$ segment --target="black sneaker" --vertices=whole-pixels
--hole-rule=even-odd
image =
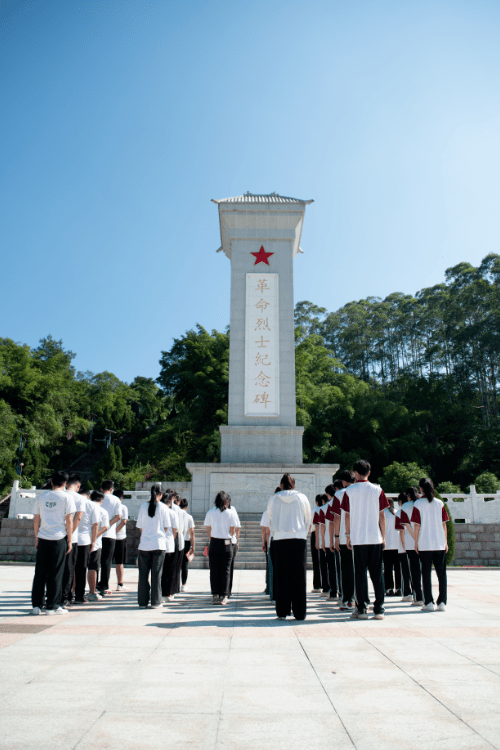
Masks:
[[[88,601],[86,597],[82,598],[84,599],[75,599],[74,602],[76,604],[81,604],[88,603]]]

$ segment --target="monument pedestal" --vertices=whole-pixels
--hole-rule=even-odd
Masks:
[[[339,465],[331,464],[305,464],[297,462],[296,464],[286,463],[271,464],[267,463],[242,464],[191,463],[185,464],[192,476],[191,513],[201,514],[213,507],[216,495],[221,489],[229,493],[233,503],[239,513],[262,513],[267,507],[268,502],[278,485],[284,473],[290,473],[296,482],[296,489],[305,494],[313,506],[315,496],[324,492],[325,487],[332,482],[332,476],[339,470]]]
[[[270,460],[274,464],[287,463],[298,464],[302,463],[302,440],[304,428],[295,426],[220,426],[221,440],[221,463],[241,463],[241,457],[245,457],[245,463],[269,464]]]

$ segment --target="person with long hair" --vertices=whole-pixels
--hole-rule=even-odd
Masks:
[[[310,544],[311,554],[313,569],[313,588],[311,593],[321,593],[322,587],[322,579],[320,561],[320,541],[319,516],[321,501],[321,496],[319,493],[315,498],[315,507],[312,513]]]
[[[176,541],[178,530],[178,521],[177,514],[172,510],[173,494],[172,490],[167,489],[162,495],[161,501],[167,510],[170,518],[171,527],[166,534],[166,547],[161,580],[162,598],[164,603],[175,600],[171,594],[173,577],[175,572],[174,562],[175,562]]]
[[[383,551],[383,558],[385,593],[386,596],[401,596],[401,571],[399,561],[398,547],[400,543],[399,532],[396,526],[398,519],[395,512],[393,499],[389,499],[389,507],[385,509],[386,540],[385,547]]]
[[[405,490],[406,498],[406,502],[402,504],[400,515],[400,521],[405,530],[405,547],[408,558],[413,592],[413,599],[412,606],[423,606],[423,600],[420,557],[415,550],[414,529],[411,519],[414,505],[419,496],[419,492],[416,487],[410,487]]]
[[[306,589],[306,567],[307,539],[311,523],[311,508],[307,497],[295,489],[295,479],[287,472],[282,478],[280,484],[281,490],[272,497],[268,504],[268,520],[272,535],[275,598],[276,604],[276,616],[282,621],[293,612],[295,619],[305,621],[307,608]]]
[[[161,485],[157,483],[152,486],[149,502],[143,503],[140,508],[136,526],[141,532],[141,537],[138,548],[138,566],[139,570],[138,593],[138,600],[139,608],[146,608],[151,600],[151,608],[158,608],[162,606],[161,587],[161,577],[166,548],[166,533],[171,527],[171,518],[165,506],[160,502],[162,495]],[[151,574],[151,585],[148,579]]]
[[[214,507],[207,512],[204,523],[209,539],[209,554],[210,580],[212,596],[212,605],[226,605],[228,600],[230,581],[231,565],[233,553],[232,544],[232,538],[235,534],[236,530],[234,514],[230,510],[230,497],[225,491],[220,491],[215,499]]]
[[[424,598],[423,611],[430,612],[436,609],[441,612],[446,610],[447,592],[446,555],[448,550],[447,535],[447,523],[449,517],[443,502],[436,497],[432,481],[428,478],[422,478],[419,483],[423,496],[414,503],[411,520],[414,525],[415,552],[419,555],[421,561]],[[433,564],[437,574],[439,585],[439,593],[436,606],[432,595],[431,574]]]
[[[402,580],[402,602],[411,602],[414,600],[412,592],[411,579],[407,553],[405,545],[405,527],[401,522],[401,509],[403,505],[407,500],[406,493],[400,493],[397,499],[399,508],[396,512],[396,528],[399,534],[398,545],[398,555]]]

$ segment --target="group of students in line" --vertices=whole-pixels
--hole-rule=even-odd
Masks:
[[[442,501],[437,498],[432,481],[428,478],[421,479],[418,488],[412,486],[398,496],[398,510],[379,486],[368,481],[372,469],[366,460],[358,460],[351,471],[344,471],[338,480],[327,486],[324,494],[316,496],[316,507],[312,514],[307,497],[295,490],[295,482],[289,474],[285,474],[261,519],[263,548],[267,555],[266,592],[275,603],[277,618],[284,619],[293,612],[296,619],[303,620],[306,616],[306,539],[311,529],[311,552],[313,563],[313,593],[318,593],[356,619],[367,619],[370,602],[368,592],[368,572],[371,579],[375,595],[373,610],[375,619],[385,619],[384,596],[401,596],[402,600],[425,611],[445,611],[447,600],[446,556],[448,515]],[[436,569],[439,585],[439,594],[435,604],[432,593],[431,577],[432,565]]]
[[[68,476],[67,472],[57,471],[51,478],[51,488],[36,497],[34,521],[36,560],[32,591],[32,614],[64,615],[68,612],[68,606],[99,600],[111,594],[110,579],[113,560],[116,566],[117,592],[127,590],[123,582],[124,566],[127,561],[127,532],[128,508],[122,503],[123,491],[114,489],[112,480],[105,480],[100,490],[81,492],[81,478],[75,474]],[[176,594],[186,589],[188,563],[194,554],[194,520],[187,512],[188,503],[176,493],[168,490],[163,493],[160,488],[161,497],[167,510],[171,533],[168,542],[164,534],[163,546],[168,562],[164,567],[160,596],[166,601],[172,600]],[[148,577],[152,562],[146,533],[141,539],[144,548],[139,547],[138,561],[140,582]],[[138,590],[139,606],[147,606],[149,599],[149,588],[143,584]],[[89,594],[84,594],[88,580]]]

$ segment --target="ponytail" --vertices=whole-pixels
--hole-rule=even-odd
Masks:
[[[435,491],[433,483],[430,478],[422,478],[419,482],[419,486],[427,500],[431,503],[435,496]]]
[[[151,487],[151,492],[149,504],[148,509],[148,516],[152,518],[155,516],[157,501],[157,496],[162,494],[161,486],[158,482]]]

